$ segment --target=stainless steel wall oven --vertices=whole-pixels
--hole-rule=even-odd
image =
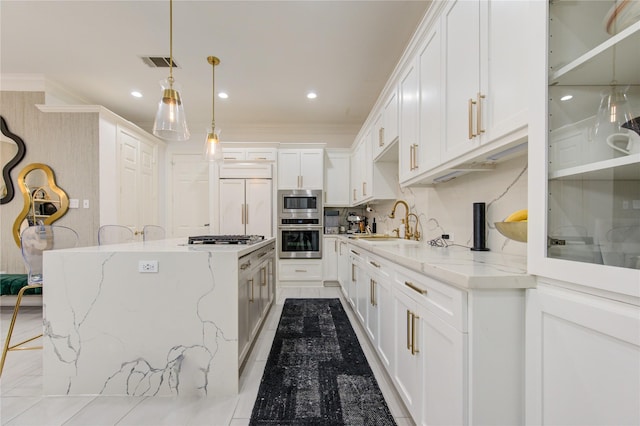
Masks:
[[[278,252],[280,258],[301,258],[305,259],[322,258],[323,222],[322,209],[322,190],[279,190],[278,195],[278,239]]]

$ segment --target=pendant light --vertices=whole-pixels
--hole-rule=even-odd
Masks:
[[[205,143],[205,157],[210,161],[219,161],[223,159],[219,138],[219,131],[216,131],[215,124],[215,68],[220,62],[219,58],[212,56],[208,56],[207,59],[208,63],[212,65],[212,118],[211,127],[208,131]]]
[[[163,139],[177,141],[184,141],[189,139],[190,135],[187,126],[185,113],[178,87],[173,78],[173,57],[172,44],[173,38],[172,33],[173,19],[172,15],[173,5],[173,0],[170,0],[170,70],[169,77],[161,81],[162,91],[162,97],[159,103],[153,127],[153,134]]]

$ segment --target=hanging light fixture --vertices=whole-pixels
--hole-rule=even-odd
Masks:
[[[173,76],[172,26],[173,22],[172,11],[173,0],[170,0],[170,70],[169,77],[161,81],[162,91],[162,97],[159,103],[153,127],[153,134],[161,138],[169,140],[180,141],[189,140],[190,134],[187,127],[183,104],[178,90],[178,86],[175,82]]]
[[[216,132],[215,123],[215,68],[220,62],[219,58],[210,55],[207,59],[208,63],[212,65],[212,118],[211,127],[208,131],[205,143],[205,157],[210,161],[219,161],[223,159],[219,138],[219,130]]]

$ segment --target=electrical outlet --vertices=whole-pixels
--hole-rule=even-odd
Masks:
[[[444,233],[446,234],[442,234],[441,237],[442,239],[451,242],[453,242],[454,238],[453,233]]]
[[[158,271],[158,261],[156,260],[142,260],[140,261],[139,262],[139,266],[138,271],[142,273],[157,273]]]

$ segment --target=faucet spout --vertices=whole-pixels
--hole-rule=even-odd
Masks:
[[[389,216],[389,218],[395,218],[395,212],[398,205],[401,204],[405,207],[404,225],[405,229],[405,239],[410,239],[411,235],[408,217],[409,219],[409,207],[407,202],[403,200],[397,200],[395,203]]]

